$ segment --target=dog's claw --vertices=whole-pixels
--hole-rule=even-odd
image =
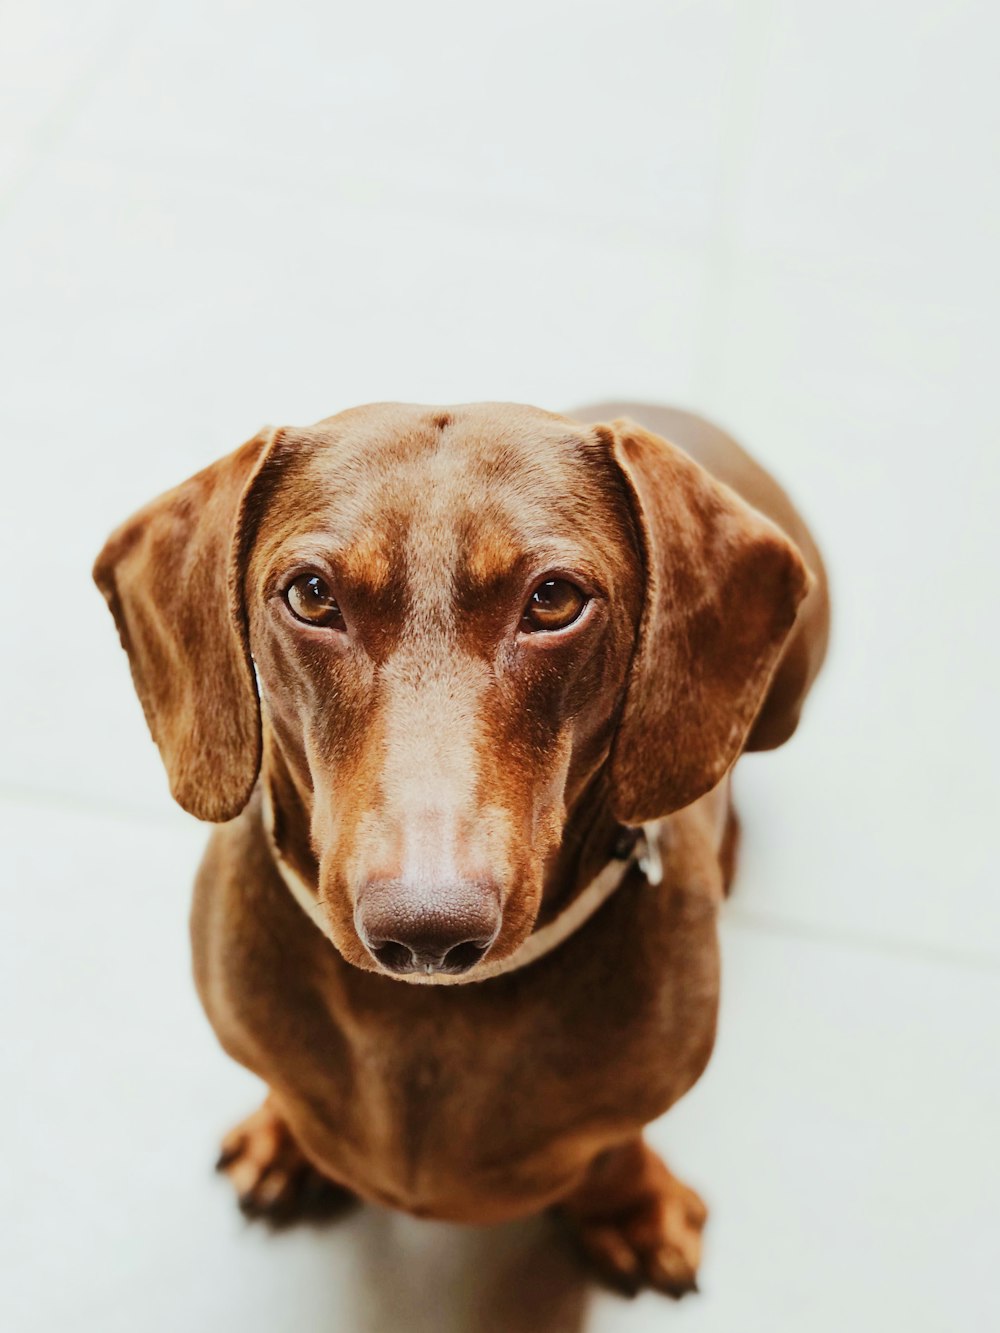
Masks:
[[[223,1172],[235,1159],[239,1153],[239,1146],[224,1147],[220,1151],[215,1162],[214,1169],[217,1172]]]
[[[590,1265],[607,1284],[627,1297],[633,1297],[647,1285],[677,1300],[698,1290],[696,1272],[698,1235],[666,1241],[651,1234],[649,1217],[640,1220],[628,1218],[593,1226],[583,1225],[577,1230],[581,1248]],[[659,1229],[654,1222],[652,1230]]]
[[[610,1156],[578,1194],[562,1205],[562,1212],[571,1223],[580,1249],[595,1273],[618,1292],[631,1297],[647,1285],[675,1299],[698,1290],[697,1273],[701,1250],[701,1234],[708,1212],[699,1195],[675,1178],[644,1144],[618,1157]]]
[[[300,1216],[324,1216],[335,1212],[351,1198],[349,1193],[316,1170],[302,1152],[284,1121],[268,1101],[225,1137],[215,1167],[226,1174],[235,1188],[239,1207],[247,1218],[265,1218],[273,1222],[285,1222]]]

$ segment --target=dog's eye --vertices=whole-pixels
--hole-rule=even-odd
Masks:
[[[584,592],[571,582],[563,579],[552,579],[541,584],[531,596],[522,617],[521,629],[526,632],[552,631],[566,628],[578,619],[589,599]]]
[[[285,591],[286,602],[297,619],[314,626],[331,627],[342,630],[346,628],[341,611],[328,585],[320,575],[305,573],[295,578]]]

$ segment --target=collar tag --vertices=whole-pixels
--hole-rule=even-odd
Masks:
[[[650,823],[642,826],[641,839],[637,846],[637,862],[649,885],[655,887],[661,885],[663,878],[663,867],[658,834],[658,824]]]

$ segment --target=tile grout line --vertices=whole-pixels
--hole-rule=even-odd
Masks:
[[[110,66],[125,53],[134,39],[152,17],[148,12],[137,18],[135,8],[122,5],[119,24],[88,65],[79,73],[30,137],[30,145],[19,168],[15,169],[10,182],[0,193],[0,223],[5,221],[39,169],[52,158],[71,123]]]
[[[914,940],[896,940],[889,936],[874,934],[835,925],[813,924],[797,919],[727,904],[720,917],[722,923],[729,923],[737,928],[817,944],[824,944],[882,955],[996,975],[1000,974],[1000,959],[988,953],[953,946],[929,944]]]
[[[538,218],[530,216],[532,201],[515,194],[498,201],[486,195],[456,191],[451,195],[417,195],[415,200],[407,184],[349,169],[340,174],[334,188],[322,183],[310,187],[309,198],[320,203],[396,219],[404,212],[428,221],[468,221],[478,229],[512,229],[545,235],[547,239],[565,239],[567,223],[577,220],[571,210]],[[173,180],[194,187],[209,186],[225,194],[246,193],[252,188],[248,180],[220,174],[220,164],[249,168],[253,160],[270,170],[292,162],[295,168],[308,164],[308,155],[301,160],[290,157],[237,158],[231,151],[217,157],[189,158],[181,151],[154,144],[141,154],[142,167],[170,173]],[[589,231],[581,233],[585,243],[628,251],[636,245],[656,251],[664,246],[661,220],[631,220],[610,216],[599,219]],[[98,140],[86,140],[74,157],[79,164],[94,162],[128,173],[136,168],[139,148]],[[704,244],[700,237],[679,230],[666,243],[668,249],[690,255],[701,253]],[[474,217],[457,219],[453,205],[475,208]]]
[[[152,825],[166,829],[183,827],[174,814],[160,813],[144,808],[57,790],[48,792],[35,788],[0,782],[0,803],[24,805],[39,809],[46,808],[87,817],[126,820]]]
[[[1000,974],[1000,959],[986,953],[955,947],[933,945],[872,934],[828,924],[811,924],[798,919],[746,908],[731,900],[724,907],[720,921],[735,928],[787,939],[797,939],[813,944],[819,944],[975,971],[992,975]],[[0,783],[0,802],[46,808],[86,817],[115,819],[143,824],[165,830],[176,830],[185,826],[174,815],[63,792],[46,793],[36,789]]]
[[[699,363],[694,374],[695,401],[709,408],[719,390],[718,366],[727,313],[731,303],[737,248],[737,212],[749,155],[749,145],[757,122],[760,80],[774,25],[774,0],[756,0],[741,11],[732,64],[732,90],[728,99],[717,190],[719,226],[708,234],[706,249],[708,272],[702,304]]]

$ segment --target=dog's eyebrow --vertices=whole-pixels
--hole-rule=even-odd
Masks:
[[[369,532],[354,542],[337,541],[328,533],[299,534],[295,540],[277,554],[274,561],[276,575],[297,564],[313,564],[353,584],[362,584],[377,590],[384,589],[392,579],[394,571],[384,543]]]
[[[594,558],[575,543],[549,540],[535,544],[529,543],[519,548],[511,544],[509,539],[497,534],[489,534],[485,541],[478,542],[467,554],[460,569],[463,580],[476,588],[494,587],[514,579],[522,579],[556,570],[571,575],[576,572],[599,592],[603,590],[605,580]]]
[[[604,594],[607,575],[590,555],[574,544],[551,543],[532,551],[532,566],[541,574],[556,571],[562,572],[570,576],[576,574],[589,583],[597,594]]]

